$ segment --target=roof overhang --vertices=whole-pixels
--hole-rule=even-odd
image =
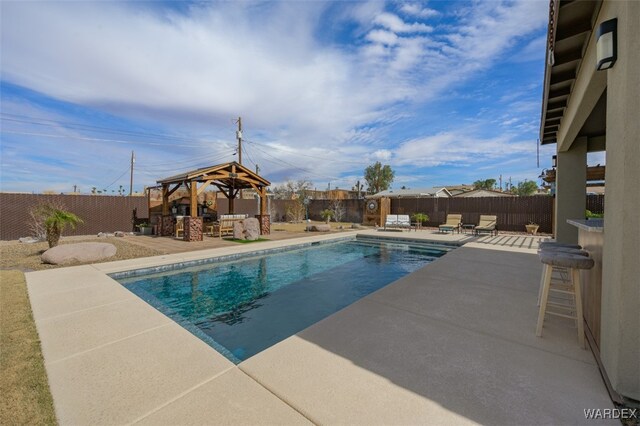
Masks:
[[[178,184],[182,184],[196,182],[209,182],[222,187],[238,189],[245,189],[270,186],[270,182],[252,171],[236,162],[231,162],[190,171],[159,180],[156,182],[161,185]]]
[[[557,143],[557,137],[574,84],[579,72],[586,49],[599,11],[603,0],[551,0],[549,10],[549,22],[547,40],[543,95],[540,130],[540,144]]]

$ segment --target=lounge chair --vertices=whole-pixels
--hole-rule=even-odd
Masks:
[[[439,225],[439,232],[452,232],[457,229],[460,233],[460,228],[462,221],[462,214],[448,214],[446,221],[444,224]]]
[[[401,228],[406,228],[410,230],[411,226],[411,223],[409,215],[398,215],[397,218],[398,216],[397,226]]]
[[[385,231],[387,228],[388,227],[396,227],[398,223],[398,215],[392,215],[390,214],[386,216],[386,219],[384,227]]]
[[[497,226],[497,215],[480,215],[479,223],[474,229],[476,236],[483,232],[498,235]]]

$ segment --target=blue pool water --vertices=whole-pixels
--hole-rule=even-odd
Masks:
[[[152,274],[116,279],[131,291],[199,337],[234,362],[240,362],[313,324],[363,297],[418,269],[449,251],[451,247],[425,244],[413,245],[397,242],[346,240],[225,262],[211,263]]]

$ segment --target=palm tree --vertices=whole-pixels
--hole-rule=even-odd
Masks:
[[[75,229],[76,225],[83,223],[82,219],[70,212],[50,207],[46,210],[46,215],[44,223],[46,230],[46,237],[50,248],[57,246],[62,233],[66,227],[68,225]]]

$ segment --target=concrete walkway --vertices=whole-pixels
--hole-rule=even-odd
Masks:
[[[491,243],[483,238],[468,244],[236,366],[104,274],[143,265],[153,265],[284,245],[292,242],[274,241],[251,247],[243,246],[28,273],[27,282],[58,418],[61,424],[253,424],[257,423],[382,424],[585,424],[583,409],[612,407],[591,352],[578,348],[574,327],[567,321],[556,317],[545,323],[545,338],[535,338],[536,299],[541,267],[534,250],[538,241]],[[432,239],[429,233],[411,232],[411,237]],[[336,236],[304,237],[295,242],[332,238]]]

